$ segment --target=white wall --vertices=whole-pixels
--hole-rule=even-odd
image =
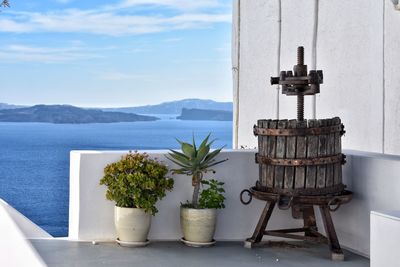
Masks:
[[[49,239],[53,238],[52,236],[40,227],[26,217],[7,203],[4,200],[0,199],[0,204],[1,208],[5,210],[7,214],[12,220],[26,238],[31,239]]]
[[[395,10],[390,0],[352,0],[318,1],[319,7],[315,12],[314,5],[316,0],[255,0],[249,1],[235,0],[235,14],[241,18],[234,20],[236,33],[233,37],[235,58],[240,60],[236,65],[239,79],[234,100],[238,108],[237,135],[238,147],[257,147],[257,141],[252,132],[252,126],[259,118],[277,118],[277,106],[280,118],[294,118],[296,114],[296,98],[279,94],[279,102],[276,97],[276,88],[269,85],[269,76],[276,76],[279,62],[281,70],[290,70],[296,62],[296,48],[301,45],[305,47],[305,63],[310,67],[312,60],[312,50],[316,52],[317,69],[324,70],[324,83],[316,100],[317,118],[328,118],[340,115],[346,127],[347,132],[343,142],[344,148],[365,151],[395,154],[400,154],[400,51],[398,47],[400,40],[400,12]],[[305,117],[312,118],[312,98],[306,96]],[[313,43],[313,22],[318,18],[316,37],[317,43]],[[281,38],[279,38],[279,2],[281,2]],[[278,55],[279,39],[281,42],[281,51]]]
[[[398,242],[400,239],[400,212],[393,212],[387,211],[377,212],[373,211],[371,214],[371,260],[371,267],[398,267],[399,263],[399,251]]]
[[[353,193],[353,200],[334,214],[333,218],[341,243],[366,255],[369,255],[370,249],[370,211],[377,210],[400,210],[400,156],[395,156],[353,151],[345,151],[348,161],[344,170],[344,182]]]
[[[341,244],[365,255],[369,255],[369,215],[371,210],[394,210],[399,209],[400,197],[400,157],[347,151],[348,161],[344,169],[344,181],[354,193],[353,201],[343,206],[332,215]],[[115,232],[113,222],[113,203],[105,199],[105,187],[99,185],[99,180],[102,176],[105,165],[118,160],[125,152],[72,151],[71,156],[69,238],[81,240],[110,240],[115,238]],[[264,203],[254,199],[249,206],[242,205],[239,200],[239,194],[241,190],[253,186],[258,178],[258,167],[254,162],[254,150],[238,150],[221,152],[221,158],[230,158],[227,162],[216,167],[216,177],[226,183],[226,209],[220,210],[216,236],[217,240],[243,240],[250,237],[261,213]],[[179,221],[179,203],[190,199],[192,190],[190,179],[185,176],[174,176],[175,182],[174,192],[167,193],[167,197],[158,204],[159,212],[154,218],[150,234],[150,238],[154,240],[175,240],[181,237]],[[302,221],[292,219],[289,211],[275,210],[269,228],[299,227]],[[150,156],[164,159],[164,151],[151,151]],[[319,228],[323,230],[320,219]]]
[[[113,203],[105,199],[106,186],[99,186],[99,181],[103,174],[103,170],[106,164],[119,160],[125,152],[105,152],[83,151],[72,151],[71,155],[70,196],[70,206],[69,237],[73,239],[86,240],[106,240],[115,239],[115,234],[113,218]],[[227,193],[226,198],[226,209],[220,210],[216,238],[220,240],[240,240],[250,236],[257,221],[257,217],[263,207],[261,202],[255,201],[249,206],[242,205],[239,200],[239,193],[244,189],[255,184],[258,173],[258,168],[254,161],[254,151],[234,151],[220,153],[221,158],[228,157],[229,161],[215,167],[216,173],[215,178],[224,182]],[[179,213],[180,203],[191,199],[192,188],[190,178],[183,175],[174,176],[175,184],[173,192],[168,193],[166,197],[158,205],[159,213],[153,218],[150,238],[162,240],[176,240],[182,237],[180,230]],[[273,219],[273,224],[283,221],[287,227],[291,224],[287,213],[276,211],[282,216]],[[165,151],[150,151],[150,156],[165,160]],[[278,218],[286,218],[281,220]]]
[[[45,238],[49,236],[44,233],[44,231],[37,229],[29,221],[25,222],[26,218],[10,206],[0,198],[0,262],[2,266],[13,267],[29,266],[32,267],[43,267],[47,266],[27,238],[28,238],[24,231],[29,230],[27,234],[33,233],[36,238]]]
[[[385,152],[393,154],[400,154],[400,100],[400,51],[399,47],[400,37],[400,32],[399,28],[400,24],[400,9],[396,12],[390,4],[388,0],[385,6],[385,51],[385,86]]]

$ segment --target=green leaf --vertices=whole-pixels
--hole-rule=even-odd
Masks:
[[[179,155],[188,159],[190,158],[188,157],[184,154],[180,152],[170,149],[171,152],[175,154]],[[170,154],[172,153],[167,153]]]
[[[204,139],[200,145],[200,148],[207,145],[207,143],[211,134],[210,132],[205,139]]]
[[[229,159],[226,159],[222,160],[212,163],[209,165],[207,166],[210,167],[211,167],[219,164],[228,160]]]
[[[181,146],[183,142],[176,138],[175,139]]]
[[[166,158],[179,166],[184,168],[189,169],[190,167],[191,166],[187,166],[173,159],[168,157],[169,156],[165,156]]]
[[[106,197],[107,199],[115,201],[117,207],[127,207],[142,208],[147,212],[154,215],[157,211],[155,206],[157,201],[165,197],[167,189],[169,192],[173,187],[173,180],[166,177],[168,170],[164,164],[149,158],[148,154],[135,152],[125,155],[118,161],[106,166],[104,170],[104,175],[100,182],[107,186]]]
[[[197,149],[195,141],[194,133],[192,133],[192,145],[195,151],[195,154],[197,154]]]
[[[210,162],[212,160],[221,152],[222,148],[218,148],[220,149],[217,149],[208,154],[205,158],[204,161],[206,163]]]
[[[210,150],[210,146],[206,145],[204,146],[200,146],[200,150],[199,148],[196,159],[198,163],[202,162],[208,154]]]
[[[182,150],[185,155],[192,159],[195,157],[195,151],[192,145],[188,144],[189,143],[182,142],[181,147]]]
[[[189,160],[186,156],[182,156],[178,154],[174,154],[170,153],[169,156],[171,157],[182,164],[183,165],[188,166],[186,167],[190,167],[191,165],[190,158]]]

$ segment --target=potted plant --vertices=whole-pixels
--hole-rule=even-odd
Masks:
[[[209,142],[210,133],[201,143],[197,148],[194,138],[191,144],[177,140],[181,146],[182,152],[172,150],[167,158],[179,166],[180,168],[171,171],[178,174],[185,174],[192,177],[192,182],[193,190],[192,201],[181,205],[180,214],[180,218],[183,235],[182,241],[187,245],[199,247],[204,246],[209,246],[215,243],[213,237],[215,232],[216,220],[217,216],[216,209],[225,207],[223,203],[225,199],[222,193],[224,194],[223,183],[213,179],[208,181],[203,179],[204,174],[208,172],[216,173],[210,168],[227,160],[228,159],[217,160],[216,157],[224,147],[211,151],[211,146],[213,141]],[[207,189],[203,189],[200,195],[200,185],[209,187]]]
[[[152,215],[157,214],[156,202],[166,196],[166,191],[172,191],[174,182],[173,179],[166,177],[169,169],[163,164],[155,159],[151,159],[147,153],[130,152],[118,161],[107,165],[104,170],[104,176],[100,181],[100,185],[107,185],[106,198],[115,202],[114,214],[117,237],[117,242],[123,246],[144,246],[148,244],[147,238],[150,228]]]

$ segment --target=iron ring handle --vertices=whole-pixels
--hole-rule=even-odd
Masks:
[[[278,205],[279,209],[283,210],[287,210],[291,208],[293,202],[294,196],[291,196],[287,205],[283,205],[281,204],[281,200],[282,196],[280,194],[278,197]]]
[[[245,189],[241,191],[240,196],[240,200],[242,204],[247,205],[251,203],[253,196],[250,190],[246,189]],[[246,193],[247,193],[249,197],[250,198],[246,201],[243,200],[243,194]]]
[[[341,200],[339,198],[335,197],[330,200],[329,200],[328,204],[328,208],[331,212],[335,212],[336,211],[340,208],[341,204]],[[333,208],[330,207],[332,206],[334,206],[332,205],[337,205]]]

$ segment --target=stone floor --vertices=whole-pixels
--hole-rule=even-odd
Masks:
[[[281,242],[268,243],[261,247],[250,249],[243,248],[243,242],[218,242],[214,247],[206,248],[194,248],[188,247],[178,242],[154,242],[144,248],[125,248],[113,243],[102,243],[95,245],[88,242],[75,242],[64,240],[33,240],[32,243],[49,267],[108,266],[116,266],[120,267],[129,266],[142,267],[140,266],[153,267],[161,266],[166,267],[198,267],[227,266],[231,267],[240,266],[260,266],[267,267],[271,266],[298,267],[328,267],[332,266],[349,267],[369,267],[369,260],[353,253],[345,251],[345,262],[330,261],[327,246],[298,242],[285,243]]]

